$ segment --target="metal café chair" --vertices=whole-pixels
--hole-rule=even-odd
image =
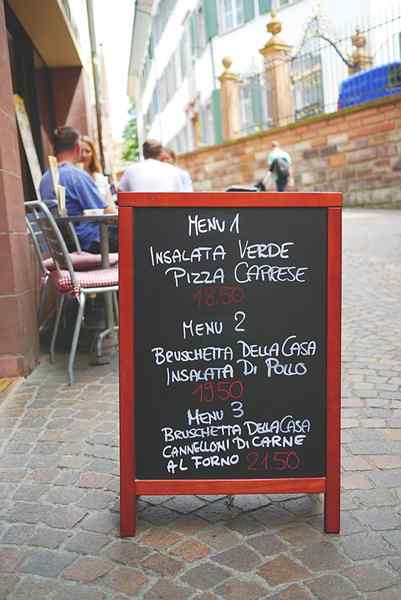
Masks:
[[[85,309],[86,297],[91,294],[98,294],[118,291],[118,267],[114,266],[106,269],[77,270],[74,266],[73,261],[57,224],[47,205],[40,201],[32,201],[25,204],[31,210],[37,224],[44,236],[51,257],[55,266],[54,270],[49,271],[49,279],[54,286],[59,297],[57,312],[50,347],[50,360],[54,363],[54,350],[61,316],[65,298],[68,295],[75,299],[79,305],[68,362],[68,376],[70,385],[74,383],[74,377],[73,370],[80,332]]]
[[[40,271],[39,298],[37,314],[41,332],[44,329],[49,318],[42,323],[43,312],[45,305],[49,281],[50,272],[57,269],[53,259],[49,254],[49,250],[43,235],[41,231],[36,224],[34,216],[31,212],[25,215],[27,231],[30,235]],[[73,266],[76,271],[85,271],[100,268],[102,259],[101,254],[94,254],[82,251],[79,241],[72,223],[68,223],[68,230],[66,227],[64,232],[60,229],[64,239],[65,239],[64,233],[67,232],[73,243],[76,250],[69,252]],[[118,262],[118,253],[109,253],[109,260],[110,266],[115,266]],[[115,301],[115,309],[118,320],[118,309],[116,308],[117,302]]]

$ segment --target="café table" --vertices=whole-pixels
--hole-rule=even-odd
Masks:
[[[109,229],[110,225],[118,225],[118,212],[114,213],[107,213],[99,215],[91,215],[57,216],[55,221],[60,224],[94,222],[100,225],[100,240],[101,268],[110,268],[109,255]],[[106,364],[110,362],[110,358],[102,352],[102,348],[103,342],[106,337],[110,337],[110,346],[113,347],[117,345],[116,331],[118,328],[115,323],[113,307],[113,297],[112,292],[104,293],[106,321],[106,329],[102,331],[97,335],[96,344],[96,353],[90,362],[93,364]]]

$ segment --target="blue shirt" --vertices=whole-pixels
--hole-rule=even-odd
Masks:
[[[66,198],[66,208],[69,216],[81,215],[85,209],[104,208],[108,205],[103,199],[94,181],[85,171],[76,167],[69,163],[63,163],[59,165],[59,183],[65,188]],[[93,241],[100,242],[100,233],[99,224],[89,222],[85,223],[74,224],[82,249],[87,251]],[[44,174],[41,181],[39,189],[42,200],[52,207],[56,206],[56,197],[50,172],[48,169]]]

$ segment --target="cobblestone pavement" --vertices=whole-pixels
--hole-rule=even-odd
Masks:
[[[88,367],[86,355],[82,355],[76,385],[68,388],[62,355],[58,367],[44,363],[0,404],[0,599],[117,600],[132,598],[151,600],[273,599],[278,600],[335,599],[400,600],[401,596],[401,228],[401,212],[355,210],[345,214],[344,259],[343,420],[342,532],[339,536],[323,535],[321,496],[236,496],[231,507],[226,497],[142,497],[139,501],[138,536],[128,540],[119,540],[118,447],[118,382],[116,366]]]

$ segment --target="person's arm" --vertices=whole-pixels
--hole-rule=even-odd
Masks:
[[[128,171],[125,171],[119,183],[118,189],[122,192],[127,192],[131,191],[130,187],[129,178],[127,172]]]
[[[190,175],[187,171],[183,170],[182,171],[181,179],[182,183],[182,191],[185,192],[193,192],[193,186],[192,181]]]

